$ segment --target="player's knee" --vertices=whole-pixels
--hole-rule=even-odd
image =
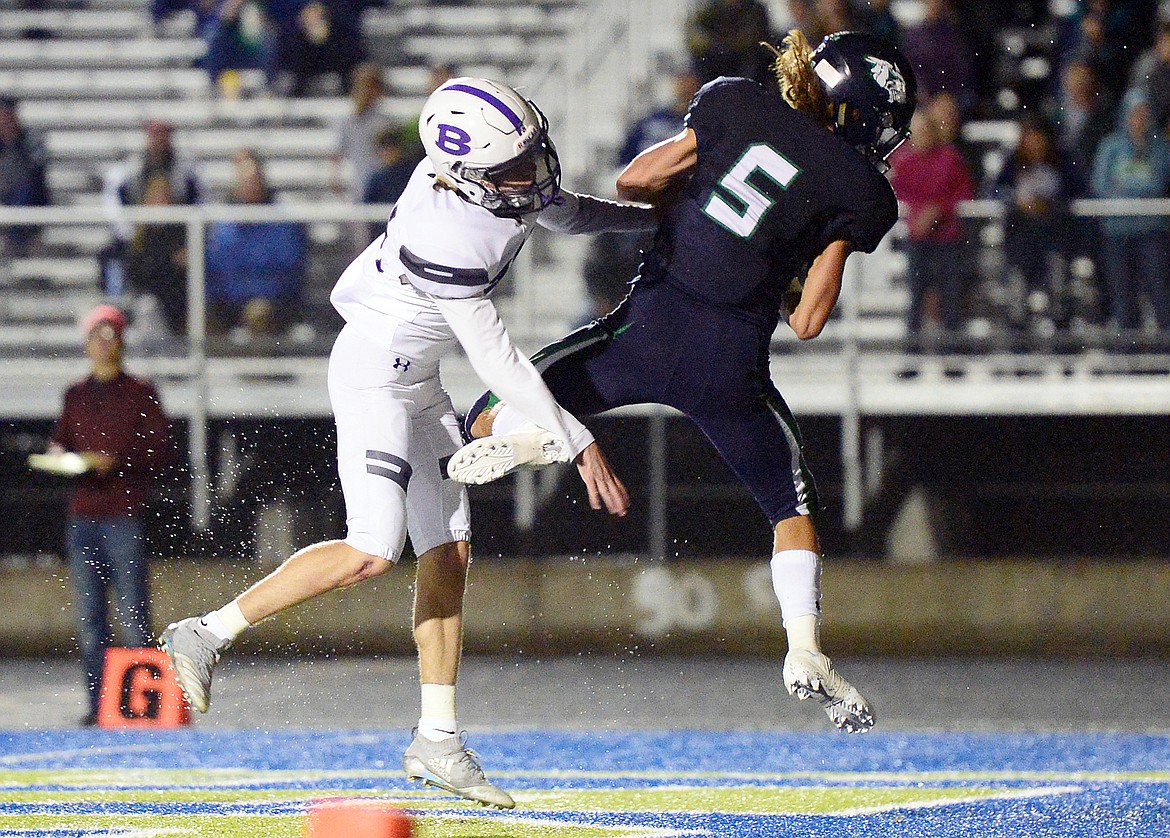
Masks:
[[[362,581],[385,573],[394,566],[394,563],[380,557],[365,555],[356,570],[355,575],[358,581]]]
[[[342,541],[346,555],[342,566],[345,579],[343,584],[353,584],[383,574],[394,566],[394,562],[375,554],[358,548]]]
[[[467,542],[450,542],[427,551],[420,556],[417,575],[417,596],[420,602],[426,602],[431,607],[445,610],[452,604],[458,605],[461,601],[465,586],[470,555]]]
[[[421,556],[419,560],[421,568],[425,574],[435,576],[441,580],[448,580],[458,583],[466,576],[470,560],[470,555],[466,542],[451,542],[428,551]]]
[[[785,550],[807,550],[819,553],[819,542],[814,521],[810,515],[795,512],[779,520],[774,525],[774,539],[773,552]]]

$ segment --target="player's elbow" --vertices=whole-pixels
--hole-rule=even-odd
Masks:
[[[620,174],[617,180],[617,196],[622,200],[653,205],[669,184],[669,179],[664,178],[643,166],[639,166],[636,161]]]
[[[617,194],[620,199],[628,201],[642,202],[649,191],[649,187],[645,180],[631,175],[627,172],[622,172],[617,181]]]

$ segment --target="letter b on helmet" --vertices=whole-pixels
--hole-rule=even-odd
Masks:
[[[471,151],[470,134],[462,129],[449,124],[439,124],[437,138],[435,142],[436,146],[445,153],[455,156],[464,156]]]

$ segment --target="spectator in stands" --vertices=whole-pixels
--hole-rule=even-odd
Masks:
[[[88,470],[70,487],[68,526],[69,571],[78,621],[78,637],[89,699],[89,711],[81,723],[88,726],[96,723],[105,652],[111,641],[109,593],[114,593],[122,644],[133,647],[152,646],[147,572],[148,564],[144,548],[143,511],[154,478],[176,459],[167,417],[152,384],[124,372],[122,360],[125,315],[112,305],[100,305],[86,316],[83,326],[90,371],[86,378],[68,387],[62,411],[51,434],[49,453],[73,452],[82,456]]]
[[[1079,0],[1076,12],[1067,18],[1063,31],[1057,39],[1057,50],[1067,60],[1081,60],[1093,66],[1104,87],[1115,97],[1120,98],[1124,93],[1131,63],[1152,44],[1158,0]]]
[[[380,165],[370,176],[366,183],[362,201],[370,204],[395,203],[404,190],[415,167],[414,163],[407,157],[402,138],[403,131],[398,127],[385,127],[378,135],[376,144]],[[370,225],[370,239],[376,238],[385,230],[385,222],[376,222]]]
[[[779,29],[786,32],[796,28],[805,33],[810,43],[819,43],[819,38],[824,37],[819,28],[819,24],[816,18],[814,0],[789,0],[785,5],[786,16]]]
[[[618,164],[623,167],[627,164],[641,151],[678,133],[683,127],[683,119],[700,85],[698,78],[690,68],[683,68],[674,72],[672,80],[672,94],[670,102],[637,120],[627,132],[618,156]]]
[[[406,157],[402,139],[402,129],[396,126],[388,126],[378,133],[376,145],[380,165],[370,176],[366,183],[362,199],[366,203],[395,203],[401,194],[414,168]]]
[[[130,290],[137,294],[147,294],[153,296],[171,335],[184,335],[187,327],[187,228],[183,223],[137,224],[133,237],[126,244],[124,256],[125,274]],[[142,206],[168,206],[174,204],[172,184],[163,174],[156,174],[147,182],[141,202]]]
[[[1140,298],[1143,293],[1147,296],[1163,336],[1170,328],[1170,243],[1167,239],[1170,221],[1165,215],[1145,216],[1108,216],[1101,219],[1102,240],[1102,267],[1108,292],[1111,318],[1123,333],[1142,326]],[[1117,129],[1101,142],[1094,161],[1092,184],[1094,195],[1101,198],[1163,198],[1170,195],[1170,143],[1155,134],[1149,98],[1142,91],[1131,91],[1124,100]]]
[[[157,30],[169,16],[182,12],[189,11],[194,15],[196,32],[206,41],[215,25],[218,7],[224,0],[151,0],[151,18]]]
[[[157,30],[167,18],[177,13],[190,11],[194,15],[196,32],[206,45],[206,52],[197,64],[205,69],[214,88],[227,98],[235,98],[240,94],[241,80],[238,71],[242,69],[266,69],[272,85],[275,56],[275,37],[264,9],[264,0],[151,0],[151,15]]]
[[[115,238],[100,254],[102,290],[111,298],[119,299],[139,283],[137,290],[148,291],[170,275],[168,271],[140,273],[131,278],[131,260],[143,258],[154,266],[170,265],[180,246],[177,242],[178,236],[174,229],[140,227],[127,221],[121,211],[123,207],[153,204],[193,204],[201,199],[201,186],[194,162],[177,151],[174,142],[174,127],[168,122],[154,118],[145,125],[145,145],[141,154],[107,170],[103,191],[103,203],[110,216]],[[177,287],[159,285],[164,292],[158,300],[171,330],[181,326],[186,318],[178,316],[178,298],[186,299]],[[160,179],[166,182],[166,191],[157,183]],[[167,299],[173,299],[176,303],[168,309]]]
[[[966,280],[963,228],[956,211],[958,202],[971,199],[974,193],[971,177],[961,153],[952,143],[946,143],[931,109],[919,106],[912,121],[910,141],[892,156],[892,187],[904,207],[907,231],[906,248],[908,263],[907,278],[911,300],[907,313],[907,339],[909,352],[922,350],[922,327],[931,296],[935,295],[942,333],[939,344],[945,350],[955,346],[963,324],[963,302]]]
[[[1005,60],[1000,41],[1005,31],[1035,32],[1047,21],[1049,0],[980,0],[980,2],[954,2],[952,8],[972,50],[974,92],[977,110],[995,111],[994,98],[1002,76],[1002,69],[996,66]],[[1029,85],[1016,92],[1029,96]],[[1013,59],[1023,57],[1012,55]]]
[[[1154,46],[1149,50],[1135,63],[1130,79],[1130,88],[1145,91],[1150,101],[1153,121],[1156,128],[1165,137],[1170,136],[1170,19],[1161,22],[1158,27]]]
[[[861,20],[848,0],[816,0],[815,7],[815,12],[821,26],[827,33],[843,31],[855,31],[861,28]]]
[[[267,71],[269,87],[275,86],[275,36],[259,0],[219,0],[214,18],[206,34],[207,50],[203,63],[213,87],[227,99],[239,98],[241,90],[240,69],[263,69]]]
[[[974,182],[978,182],[983,169],[980,151],[975,145],[964,138],[962,130],[966,121],[955,98],[949,92],[943,91],[923,102],[921,106],[928,109],[943,145],[952,145],[958,149]]]
[[[372,174],[380,165],[378,138],[384,129],[396,127],[391,119],[379,110],[379,106],[386,93],[380,67],[374,63],[363,64],[354,71],[354,79],[350,97],[352,105],[350,113],[338,120],[334,126],[333,150],[331,154],[334,192],[345,197],[353,203],[361,202],[365,188]]]
[[[170,184],[174,203],[187,205],[201,201],[201,185],[195,164],[192,160],[178,152],[174,143],[174,126],[166,121],[152,118],[145,126],[146,139],[144,149],[140,156],[110,168],[106,173],[102,200],[113,219],[117,238],[124,243],[133,235],[133,227],[124,220],[118,210],[122,207],[142,204],[148,182],[156,176],[164,176]]]
[[[50,202],[46,171],[46,155],[42,143],[25,129],[19,118],[16,100],[4,97],[0,102],[0,205],[14,207],[47,206]],[[3,253],[9,257],[28,255],[40,229],[32,225],[10,225],[0,228],[0,239],[4,244]]]
[[[758,79],[766,77],[768,54],[761,51],[760,42],[768,40],[771,36],[768,8],[758,0],[703,0],[691,14],[686,25],[686,41],[695,73],[703,83],[720,76],[741,76]]]
[[[1061,74],[1060,86],[1051,104],[1050,113],[1056,132],[1056,144],[1065,162],[1069,181],[1070,197],[1087,197],[1090,191],[1091,172],[1095,153],[1100,141],[1111,131],[1115,121],[1115,102],[1110,93],[1102,88],[1091,64],[1080,60],[1073,60],[1066,64]]]
[[[950,0],[924,0],[924,16],[921,22],[904,30],[902,38],[903,51],[914,66],[917,75],[919,95],[928,97],[944,91],[954,96],[965,116],[971,114],[976,104],[977,96],[973,49],[961,25]]]
[[[275,35],[276,90],[280,93],[296,97],[305,96],[309,91],[310,84],[317,76],[337,74],[342,92],[350,92],[353,71],[366,57],[361,30],[361,13],[367,7],[378,4],[376,0],[331,0],[327,3],[319,0],[263,0],[267,12],[273,23]]]
[[[246,342],[253,338],[280,335],[300,312],[302,279],[307,246],[306,234],[299,224],[288,222],[219,222],[211,226],[207,247],[207,291],[209,307],[209,325],[214,332],[232,332],[233,338]],[[252,150],[244,149],[235,154],[236,182],[229,196],[229,202],[244,204],[269,204],[274,199],[265,178],[262,162]]]
[[[424,159],[425,155],[419,132],[419,112],[403,124],[402,129],[403,144],[407,154],[407,158],[416,164]],[[455,65],[442,62],[431,65],[426,92],[428,96],[448,81],[460,75]]]
[[[1061,261],[1066,249],[1068,187],[1064,168],[1051,129],[1039,119],[1028,117],[1020,120],[1018,145],[988,189],[989,196],[1005,202],[1003,255],[1006,269],[1017,277],[1024,292],[1025,305],[1017,312],[1017,321],[1010,325],[1018,332],[1027,325],[1024,318],[1051,319],[1058,326],[1066,325],[1062,299],[1063,277]]]
[[[385,90],[380,66],[367,62],[356,69],[351,93],[352,111],[335,123],[333,146],[331,156],[333,192],[354,204],[362,202],[366,187],[371,177],[381,164],[378,139],[384,130],[396,128],[393,121],[379,109]],[[360,252],[369,242],[367,235],[370,228],[363,222],[353,222],[347,226],[354,252]]]

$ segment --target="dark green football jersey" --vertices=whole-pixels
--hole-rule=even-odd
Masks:
[[[703,87],[693,101],[685,122],[698,139],[698,163],[679,201],[670,208],[643,267],[644,282],[667,281],[702,300],[776,323],[782,295],[795,275],[803,278],[812,259],[834,240],[847,240],[855,251],[872,252],[897,220],[897,201],[886,179],[858,152],[811,118],[786,104],[777,90],[742,78],[719,78]]]

